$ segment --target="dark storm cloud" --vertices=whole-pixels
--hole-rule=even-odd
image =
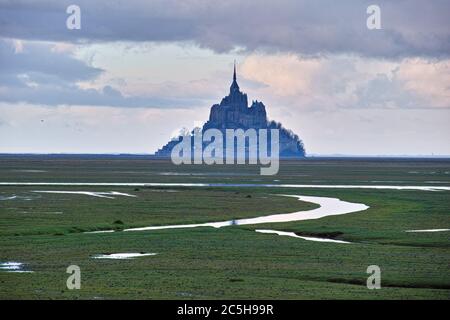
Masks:
[[[66,81],[77,81],[93,79],[99,75],[103,70],[86,65],[85,63],[66,54],[62,54],[52,50],[48,44],[36,44],[28,45],[26,50],[22,52],[14,52],[18,49],[14,48],[11,41],[0,41],[0,69],[4,78],[10,75],[10,81],[15,81],[13,80],[14,75],[25,73],[34,75],[36,79],[44,80],[47,78],[57,78]]]
[[[24,50],[17,49],[12,41],[0,40],[0,102],[7,102],[11,103],[24,102],[33,104],[56,105],[64,104],[75,105],[92,105],[126,107],[169,107],[192,106],[199,103],[196,99],[169,99],[153,97],[125,97],[116,89],[107,85],[100,90],[80,88],[77,84],[78,81],[94,80],[104,71],[88,65],[84,62],[75,58],[66,52],[56,52],[52,44],[40,43],[27,43]]]
[[[49,86],[38,85],[39,87],[20,86],[8,88],[8,94],[4,95],[0,94],[0,101],[12,103],[23,102],[33,104],[40,104],[49,106],[66,105],[110,106],[113,107],[147,107],[152,108],[177,107],[182,108],[194,106],[198,101],[187,99],[170,99],[147,97],[125,97],[117,90],[109,86],[105,86],[102,90],[88,89],[82,89],[72,84],[62,84]]]
[[[337,1],[333,0],[295,1],[280,0],[274,1],[249,0],[245,1],[232,0],[224,1],[199,0],[115,1],[67,0],[19,1],[0,1],[0,37],[62,41],[192,41],[203,47],[207,47],[219,52],[227,51],[237,46],[249,50],[290,51],[302,54],[345,53],[356,53],[364,56],[393,58],[411,56],[448,57],[450,53],[450,23],[448,17],[450,10],[450,1],[440,0],[427,1],[417,0],[404,1],[372,0],[355,0]],[[65,8],[71,4],[80,5],[82,14],[82,30],[67,30],[65,24],[66,17]],[[366,25],[366,7],[374,3],[381,6],[382,30],[367,30]]]

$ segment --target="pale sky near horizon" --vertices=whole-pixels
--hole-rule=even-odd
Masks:
[[[270,119],[278,121],[301,137],[309,154],[386,155],[450,155],[450,23],[447,16],[450,6],[447,1],[375,1],[381,8],[382,30],[368,30],[366,26],[366,7],[374,2],[352,0],[337,2],[329,0],[311,1],[267,1],[263,7],[260,1],[236,1],[219,2],[192,0],[136,1],[132,2],[78,1],[0,1],[0,153],[153,153],[184,127],[191,129],[204,123],[208,118],[210,107],[228,93],[232,75],[233,60],[237,61],[238,83],[249,99],[263,101]],[[66,7],[74,2],[81,7],[81,30],[67,30],[66,25]]]

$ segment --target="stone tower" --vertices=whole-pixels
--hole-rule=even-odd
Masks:
[[[262,128],[266,128],[267,124],[267,119],[265,107],[263,103],[256,101],[253,102],[249,109],[247,95],[241,92],[237,82],[236,69],[236,65],[234,65],[233,80],[230,89],[229,95],[223,98],[220,104],[216,104],[212,106],[208,122],[204,125],[204,129],[214,128],[221,129],[234,129],[238,128],[247,129],[252,128],[257,129]]]

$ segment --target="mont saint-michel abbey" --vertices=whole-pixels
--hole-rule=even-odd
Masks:
[[[245,130],[252,129],[279,129],[279,156],[282,158],[301,158],[305,156],[305,151],[303,143],[297,135],[290,130],[283,128],[281,124],[274,121],[268,121],[265,106],[262,102],[257,101],[253,101],[249,108],[247,95],[241,91],[237,82],[236,71],[236,66],[234,66],[233,79],[228,96],[225,96],[219,104],[215,104],[211,107],[209,119],[202,127],[202,132],[209,129],[219,129],[224,135],[226,129],[241,129]],[[155,156],[164,157],[170,157],[173,147],[181,141],[181,136],[170,141],[155,153]]]

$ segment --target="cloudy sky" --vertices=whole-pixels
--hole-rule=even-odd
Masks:
[[[348,1],[320,0],[243,1],[185,0],[92,1],[70,0],[15,1],[0,0],[0,152],[129,153],[152,153],[183,127],[192,128],[207,120],[210,106],[227,94],[231,80],[233,61],[237,60],[238,82],[251,100],[258,99],[265,103],[269,117],[300,135],[309,154],[388,155],[450,155],[450,2],[446,1],[397,0]],[[71,30],[66,27],[67,7],[73,3],[81,8],[81,30]],[[366,8],[373,3],[381,8],[381,30],[368,30]]]

